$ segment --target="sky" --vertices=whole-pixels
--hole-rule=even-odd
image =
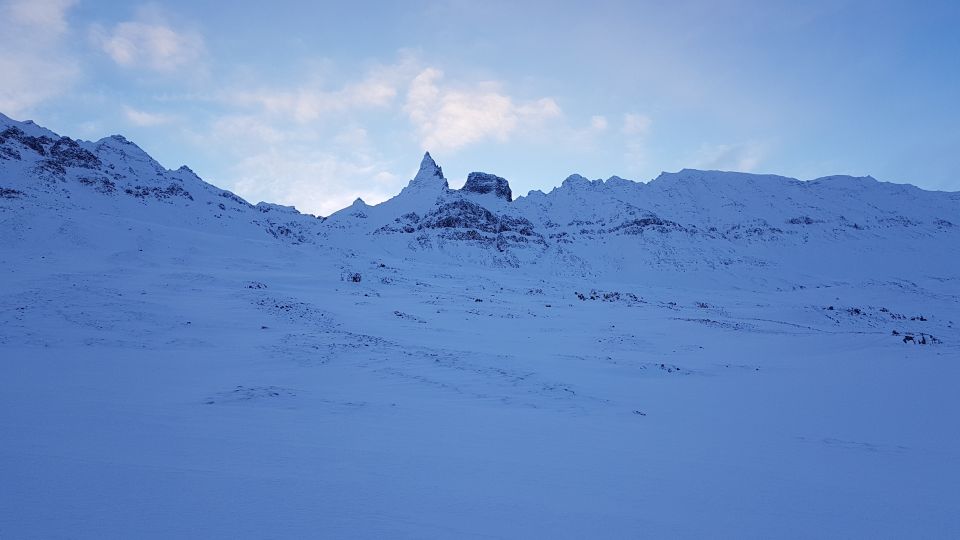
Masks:
[[[592,178],[622,177],[646,182],[664,171],[694,168],[770,173],[805,179],[834,174],[867,175],[930,189],[960,190],[960,2],[715,0],[550,2],[531,1],[359,2],[118,2],[83,0],[0,0],[0,111],[17,120],[31,119],[61,134],[92,141],[118,132],[138,144],[168,169],[187,164],[205,180],[251,200],[293,205],[306,212],[325,216],[360,197],[372,204],[396,194],[415,174],[424,151],[430,151],[454,188],[462,185],[470,171],[490,172],[507,178],[516,194],[551,189],[573,172]]]

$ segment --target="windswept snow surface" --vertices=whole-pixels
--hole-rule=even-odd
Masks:
[[[640,184],[616,178],[595,182],[573,175],[554,191],[513,198],[499,177],[477,175],[472,190],[452,190],[429,155],[408,188],[380,206],[358,202],[324,220],[269,203],[256,206],[202,181],[188,169],[166,170],[123,137],[74,142],[37,126],[0,117],[0,427],[0,538],[499,538],[561,537],[948,538],[960,536],[960,433],[954,425],[960,406],[960,195],[845,176],[804,182],[780,177],[686,170]]]

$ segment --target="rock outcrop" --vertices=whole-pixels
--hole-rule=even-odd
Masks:
[[[496,197],[504,199],[510,203],[512,200],[512,193],[508,181],[501,177],[491,174],[480,172],[473,172],[468,175],[466,183],[462,189],[462,191],[482,194],[493,193]]]

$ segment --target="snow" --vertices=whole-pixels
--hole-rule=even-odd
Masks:
[[[0,161],[0,296],[0,422],[6,434],[0,451],[0,538],[236,537],[957,537],[960,436],[950,420],[957,409],[960,195],[846,176],[802,182],[774,176],[683,170],[645,183],[572,177],[551,192],[506,201],[496,196],[452,190],[429,154],[412,184],[392,200],[372,207],[360,201],[324,220],[265,202],[256,206],[200,180],[188,168],[168,172],[130,143],[111,138],[84,146],[102,162],[94,170],[67,165],[61,175],[46,157],[9,138],[0,143],[21,156]],[[57,140],[28,126],[22,132]],[[488,211],[481,221],[465,209]]]

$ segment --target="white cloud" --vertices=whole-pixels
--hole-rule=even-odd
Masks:
[[[630,113],[624,114],[622,130],[623,135],[638,136],[646,135],[650,128],[652,121],[648,116],[640,114]]]
[[[363,147],[369,144],[367,129],[357,126],[353,126],[343,130],[334,136],[334,141],[339,144],[350,147]]]
[[[310,80],[290,87],[259,87],[248,85],[226,90],[218,98],[226,106],[252,109],[253,114],[271,116],[279,120],[290,120],[303,124],[309,123],[337,114],[369,109],[385,108],[394,104],[400,88],[406,85],[416,71],[416,62],[411,56],[404,56],[395,64],[370,68],[358,81],[337,84],[332,87],[321,79]]]
[[[395,178],[393,174],[384,170],[375,162],[354,160],[332,153],[300,147],[287,149],[275,146],[269,150],[242,158],[235,167],[234,190],[254,202],[261,200],[288,205],[295,205],[302,211],[323,215],[327,215],[348,206],[359,196],[370,204],[381,202],[395,194],[391,181]]]
[[[143,127],[151,127],[170,123],[174,120],[171,116],[158,113],[152,113],[136,109],[129,106],[123,106],[123,112],[128,121],[135,125]]]
[[[213,181],[236,192],[253,203],[264,201],[295,206],[303,212],[326,215],[350,205],[357,196],[370,203],[382,202],[400,190],[399,179],[371,147],[366,129],[361,125],[354,123],[335,132],[326,131],[323,125],[289,123],[272,115],[260,111],[249,114],[233,114],[218,118],[203,131],[188,134],[199,147],[213,149],[231,163]]]
[[[265,112],[285,117],[303,123],[315,121],[325,114],[356,109],[387,106],[396,95],[396,89],[381,81],[365,81],[360,83],[348,85],[338,91],[325,91],[309,88],[302,88],[290,91],[282,90],[261,90],[253,91],[245,90],[229,94],[226,99],[240,106],[257,106]]]
[[[543,126],[545,121],[562,115],[558,104],[550,97],[520,102],[505,94],[497,83],[479,83],[465,90],[442,84],[442,72],[425,66],[410,55],[402,55],[396,64],[374,66],[351,78],[338,78],[336,84],[330,84],[329,70],[319,69],[323,76],[309,74],[287,86],[253,86],[247,81],[232,81],[225,89],[199,99],[210,100],[206,108],[215,115],[204,129],[188,134],[199,148],[224,154],[218,160],[231,162],[212,179],[254,202],[260,200],[295,205],[305,211],[325,215],[349,205],[358,195],[370,203],[378,203],[398,193],[406,179],[392,162],[385,160],[379,148],[384,140],[409,131],[408,119],[425,147],[435,150],[450,150],[483,140],[505,141]],[[411,156],[410,162],[402,164],[404,172],[420,156]],[[376,123],[376,131],[367,132],[367,121]]]
[[[512,98],[500,92],[497,83],[481,83],[470,89],[454,89],[440,85],[444,72],[434,68],[425,68],[410,82],[404,109],[419,134],[422,148],[429,150],[455,150],[471,144],[490,139],[505,142],[518,130],[535,126],[550,118],[560,117],[561,113],[559,105],[551,98],[542,98],[538,100],[516,104]]]
[[[95,42],[114,62],[123,67],[144,69],[167,73],[174,72],[186,67],[194,67],[201,63],[206,54],[204,39],[198,32],[191,30],[176,30],[162,21],[157,16],[144,13],[142,20],[120,22],[109,31],[97,26],[92,28],[91,34]]]
[[[64,34],[68,29],[68,24],[66,18],[66,12],[77,0],[14,0],[6,3],[6,14],[9,23],[23,27],[32,28],[43,33],[39,37]]]
[[[621,132],[624,136],[624,142],[625,150],[624,157],[626,161],[633,170],[642,170],[647,163],[648,154],[647,147],[647,141],[652,125],[652,119],[647,115],[635,113],[626,113],[623,117]]]
[[[592,131],[599,132],[605,131],[608,127],[608,120],[604,116],[600,115],[595,115],[591,117],[590,127]]]
[[[702,145],[698,151],[692,157],[690,166],[694,168],[716,170],[725,170],[743,172],[753,172],[762,161],[766,152],[764,145],[753,142],[734,144]]]
[[[391,185],[396,183],[398,179],[397,175],[388,171],[382,171],[376,174],[375,174],[373,178],[377,183],[387,185]]]
[[[210,133],[196,137],[198,145],[207,147],[207,138],[211,136],[226,143],[232,139],[238,139],[243,143],[250,146],[250,151],[255,151],[259,148],[282,144],[288,136],[283,131],[265,120],[254,115],[233,114],[215,119],[210,128]]]
[[[396,111],[398,89],[405,87],[418,70],[411,58],[402,56],[396,64],[374,66],[352,79],[338,79],[335,85],[325,84],[326,80],[308,75],[305,79],[287,86],[251,88],[243,81],[235,81],[210,98],[209,109],[217,112],[205,129],[187,134],[199,148],[213,149],[231,162],[213,179],[253,202],[261,200],[295,205],[303,211],[326,215],[349,205],[358,196],[371,203],[381,202],[396,194],[402,186],[402,180],[382,158],[363,122],[365,112],[384,109]],[[411,156],[412,164],[420,156]]]
[[[80,74],[77,61],[72,52],[66,46],[66,39],[69,33],[67,15],[70,8],[75,2],[71,0],[14,0],[0,4],[0,20],[5,21],[0,36],[0,71],[3,77],[0,87],[0,111],[16,116],[24,114],[40,103],[60,96],[67,92]]]

